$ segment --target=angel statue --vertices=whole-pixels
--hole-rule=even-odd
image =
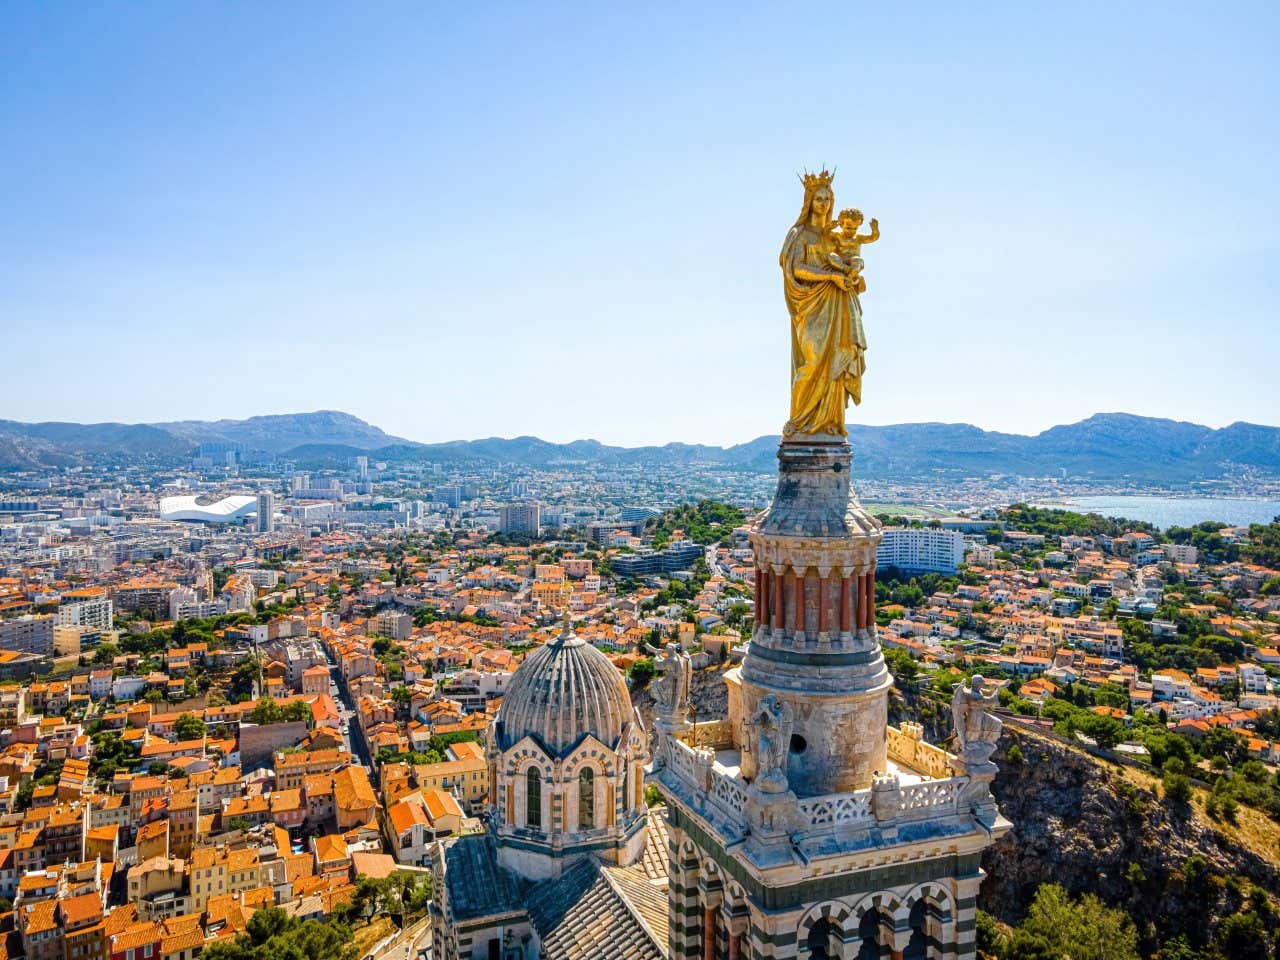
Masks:
[[[783,793],[788,789],[787,762],[793,716],[790,705],[770,694],[763,699],[751,722],[756,738],[756,772],[755,786],[763,793]]]
[[[677,643],[666,646],[660,661],[662,666],[661,676],[654,683],[656,704],[658,717],[673,727],[679,727],[685,723],[688,711],[692,677],[691,661]]]
[[[1003,722],[988,710],[997,703],[998,688],[984,694],[985,679],[976,673],[967,687],[962,683],[955,684],[952,702],[952,716],[961,758],[968,765],[979,764],[988,761],[1000,736]]]

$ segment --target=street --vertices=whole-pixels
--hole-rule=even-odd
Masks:
[[[330,694],[339,710],[343,748],[348,752],[354,754],[361,764],[372,771],[372,762],[362,733],[356,729],[354,706],[350,694],[342,680],[338,666],[326,649],[325,654],[330,676]]]

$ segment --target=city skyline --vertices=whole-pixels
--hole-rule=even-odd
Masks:
[[[1267,38],[1277,13],[1263,5],[1213,12],[1108,11],[1106,35],[1095,30],[1099,7],[1045,15],[1012,7],[980,19],[941,7],[914,21],[875,11],[831,11],[797,24],[765,9],[685,11],[681,17],[502,10],[483,15],[395,11],[355,18],[328,7],[165,13],[146,5],[67,18],[33,8],[0,12],[6,96],[0,116],[21,147],[0,160],[8,218],[0,229],[0,313],[14,358],[0,392],[0,416],[24,421],[149,422],[345,409],[393,434],[424,442],[517,435],[633,446],[678,441],[729,445],[778,431],[784,419],[786,312],[777,280],[777,251],[800,206],[799,168],[837,165],[836,202],[880,218],[884,239],[866,252],[867,401],[849,411],[849,423],[959,422],[1026,435],[1110,409],[1205,424],[1280,423],[1280,399],[1267,376],[1277,354],[1274,220],[1280,197],[1268,172],[1279,132]]]

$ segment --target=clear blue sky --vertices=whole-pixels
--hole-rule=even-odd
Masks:
[[[630,444],[679,440],[730,444],[779,429],[786,414],[788,336],[776,255],[801,202],[796,170],[835,163],[837,206],[856,205],[882,221],[883,241],[866,251],[868,364],[860,422],[959,421],[1024,433],[1112,409],[1221,425],[1238,419],[1280,424],[1280,7],[1276,3],[920,5],[842,3],[783,6],[241,3],[2,4],[0,21],[0,418],[84,421],[235,417],[326,408],[345,409],[397,434],[424,441],[524,433]]]

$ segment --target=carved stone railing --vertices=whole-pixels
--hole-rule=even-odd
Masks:
[[[904,785],[896,774],[878,778],[875,787],[848,792],[792,800],[795,805],[788,832],[797,843],[862,831],[932,820],[942,821],[969,812],[961,802],[967,777],[953,777],[948,770],[947,776]],[[673,736],[663,736],[658,747],[659,773],[669,789],[675,789],[685,801],[725,833],[741,837],[749,833],[753,806],[751,788],[739,777],[717,767],[713,750],[692,747]],[[903,741],[916,742],[950,760],[946,752],[906,735]]]
[[[963,781],[958,779],[938,779],[901,787],[898,820],[910,822],[951,816],[960,813],[958,803]]]
[[[942,748],[923,740],[923,729],[920,724],[905,721],[900,729],[887,727],[887,753],[890,759],[936,779],[946,779],[955,775],[954,757]]]
[[[681,791],[686,799],[720,822],[746,825],[747,787],[741,780],[716,768],[714,751],[703,747],[695,749],[675,737],[665,736],[660,741],[658,756],[668,774],[679,780],[686,789]],[[725,732],[730,728],[725,720],[721,724]],[[708,736],[714,739],[716,732],[709,729]]]
[[[712,780],[711,801],[721,807],[725,812],[730,813],[739,818],[746,818],[747,788],[737,779],[712,770]]]
[[[734,741],[732,727],[730,721],[726,719],[710,721],[699,722],[684,733],[683,740],[691,746],[702,747],[713,749],[731,749],[734,745]]]
[[[816,828],[851,826],[871,826],[876,822],[871,807],[871,790],[862,790],[851,793],[837,794],[799,800],[799,811],[803,833]]]

